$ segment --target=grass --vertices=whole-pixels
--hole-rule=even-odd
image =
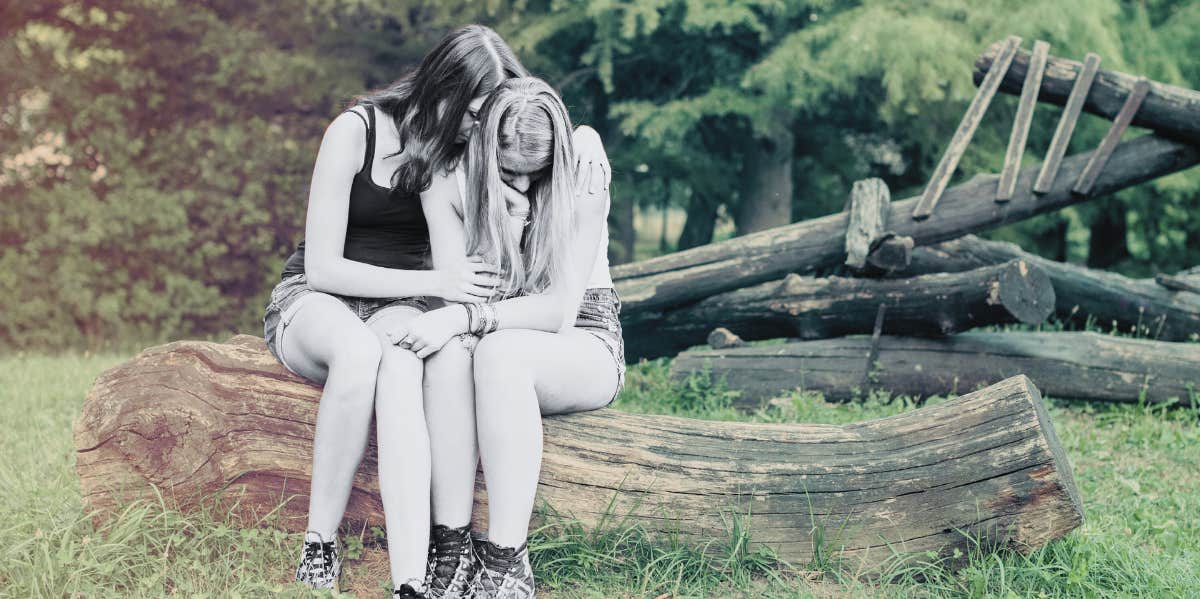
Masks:
[[[544,598],[569,597],[1188,597],[1200,586],[1200,409],[1047,400],[1049,413],[1073,467],[1085,506],[1086,524],[1070,534],[1027,555],[971,551],[962,569],[950,570],[932,561],[893,569],[883,580],[857,580],[829,555],[811,564],[778,564],[770,551],[751,543],[754,532],[737,513],[727,514],[727,534],[698,549],[670,536],[654,537],[617,515],[593,530],[547,510],[546,524],[531,534],[532,558]],[[6,425],[0,450],[0,597],[305,596],[289,579],[300,537],[272,529],[270,521],[231,522],[211,510],[181,515],[162,502],[141,503],[97,527],[82,509],[73,456],[72,425],[88,388],[99,373],[129,356],[111,354],[15,355],[0,357],[0,418]],[[630,367],[627,388],[614,406],[622,410],[710,419],[840,424],[899,413],[916,407],[912,398],[875,392],[859,403],[827,403],[816,393],[793,393],[746,415],[731,408],[732,393],[702,375],[677,383],[668,378],[669,361],[662,359]],[[359,596],[383,596],[387,578],[386,557],[375,530],[350,532],[345,538],[350,560],[342,582]]]

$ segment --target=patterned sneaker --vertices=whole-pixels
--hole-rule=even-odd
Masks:
[[[392,592],[393,599],[426,599],[433,595],[427,595],[427,585],[420,581],[413,579],[412,581],[402,584]]]
[[[458,528],[451,528],[436,523],[431,530],[431,540],[427,562],[426,584],[428,588],[428,596],[432,599],[471,599],[475,597],[474,584],[481,568],[473,547],[469,524]]]
[[[310,588],[329,589],[336,590],[342,563],[335,541],[324,541],[320,534],[313,531],[308,531],[305,536],[304,547],[300,563],[296,571],[296,579]]]
[[[490,599],[533,599],[535,595],[535,586],[526,543],[517,548],[501,547],[487,540],[479,544],[477,552],[482,565],[476,586],[476,597]]]

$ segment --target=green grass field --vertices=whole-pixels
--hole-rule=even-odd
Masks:
[[[1200,590],[1200,410],[1077,402],[1061,403],[1048,398],[1052,420],[1071,461],[1086,509],[1086,525],[1028,556],[990,553],[970,556],[969,566],[952,573],[930,563],[895,572],[884,582],[857,581],[832,563],[777,564],[768,553],[746,546],[755,533],[732,521],[730,533],[708,553],[664,539],[651,539],[634,527],[588,531],[561,520],[534,534],[530,544],[543,597],[913,597],[1190,597]],[[210,514],[180,514],[155,504],[136,505],[97,529],[82,509],[73,456],[72,426],[94,377],[128,355],[12,355],[0,358],[0,501],[0,597],[305,596],[305,592],[289,582],[300,537],[249,523],[228,523]],[[888,401],[876,396],[861,404],[827,404],[820,397],[802,393],[748,416],[730,409],[728,393],[700,379],[678,385],[667,380],[667,362],[660,360],[631,367],[628,386],[616,405],[619,409],[705,418],[842,423],[884,416],[915,408],[905,397]],[[385,596],[386,554],[369,532],[347,537],[349,560],[342,584],[358,596]]]

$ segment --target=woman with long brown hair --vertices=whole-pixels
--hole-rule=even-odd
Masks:
[[[497,268],[477,259],[457,261],[451,268],[430,269],[428,227],[421,204],[436,188],[438,178],[456,167],[485,97],[507,78],[527,75],[525,69],[493,30],[473,24],[448,34],[425,57],[419,67],[386,89],[366,95],[332,121],[323,137],[312,177],[304,239],[287,261],[264,314],[264,335],[270,350],[290,371],[324,386],[316,423],[307,531],[296,578],[311,587],[336,588],[341,563],[335,538],[367,440],[371,414],[376,415],[380,489],[386,516],[391,573],[397,596],[423,596],[429,533],[430,452],[422,399],[423,364],[418,358],[386,341],[385,333],[428,309],[429,297],[469,303],[490,297]]]

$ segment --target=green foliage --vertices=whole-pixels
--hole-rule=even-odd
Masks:
[[[1052,55],[1078,59],[1091,50],[1103,57],[1103,66],[1194,89],[1200,75],[1200,7],[1196,2],[1095,0],[979,2],[945,0],[930,2],[807,0],[486,0],[289,0],[267,4],[109,0],[83,4],[53,0],[7,6],[0,24],[0,61],[14,66],[0,82],[0,292],[0,349],[96,347],[255,331],[281,263],[302,235],[308,178],[321,132],[338,107],[354,95],[397,78],[449,28],[477,20],[499,29],[531,70],[560,88],[576,122],[593,125],[603,134],[614,169],[613,259],[641,256],[621,241],[632,226],[629,205],[684,208],[700,222],[721,210],[735,218],[755,188],[748,180],[763,140],[792,145],[793,220],[837,212],[855,179],[882,176],[897,200],[920,192],[974,94],[973,61],[989,44],[1011,34],[1050,42]],[[988,232],[1038,253],[1141,277],[1200,264],[1200,170],[1191,169],[1120,193]],[[960,165],[960,178],[1000,169],[1017,100],[1004,93],[995,99]],[[1036,111],[1024,162],[1035,164],[1048,144],[1061,110],[1042,103]],[[1110,121],[1085,114],[1080,121],[1069,152],[1094,148]],[[683,230],[703,241],[709,233],[689,223]],[[678,247],[672,238],[653,251]],[[1095,248],[1116,248],[1101,258]]]

